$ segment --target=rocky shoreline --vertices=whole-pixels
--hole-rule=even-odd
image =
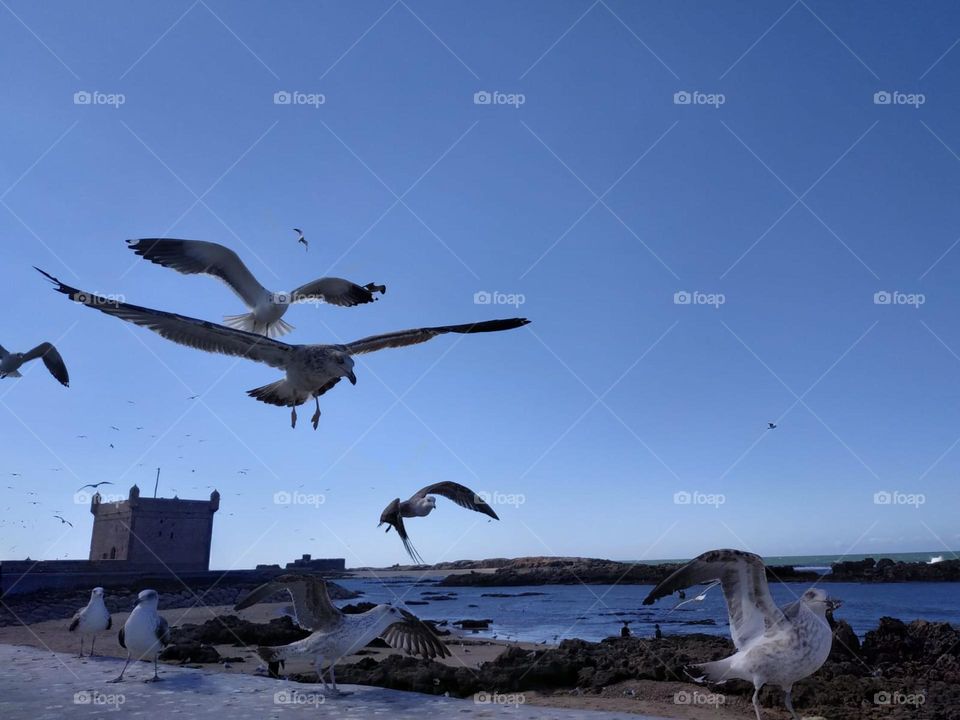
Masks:
[[[445,587],[494,587],[566,584],[657,584],[682,565],[678,564],[634,564],[601,559],[579,558],[539,557],[518,559],[499,564],[493,572],[472,571],[444,576],[438,584]],[[791,566],[774,566],[766,568],[769,581],[795,582],[960,582],[960,560],[947,560],[931,564],[919,562],[906,563],[884,558],[877,560],[870,558],[860,561],[848,561],[831,564],[831,572],[823,575]],[[484,567],[484,561],[475,561],[476,568]]]
[[[612,638],[596,643],[574,640],[563,641],[558,647],[532,651],[513,647],[478,668],[454,667],[397,655],[378,662],[370,658],[338,668],[337,675],[345,682],[459,697],[482,693],[516,693],[529,692],[602,696],[631,694],[630,684],[641,680],[690,683],[683,669],[692,663],[719,659],[734,651],[729,639],[699,634],[667,637],[660,639]],[[877,628],[867,633],[861,644],[845,621],[835,625],[834,646],[827,663],[815,675],[794,686],[794,705],[804,715],[821,715],[832,720],[862,720],[876,718],[960,718],[960,632],[947,623],[917,621],[907,624],[893,618],[882,618]],[[700,690],[723,694],[725,698],[749,699],[753,687],[739,680]],[[783,708],[783,694],[778,688],[764,688],[760,702],[767,708]],[[312,683],[317,677],[307,673],[294,679]]]

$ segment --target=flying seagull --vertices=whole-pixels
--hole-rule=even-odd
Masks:
[[[108,484],[113,485],[114,483],[110,481],[103,481],[93,484],[87,484],[78,489],[76,492],[79,492],[87,488],[97,489],[100,486]]]
[[[294,328],[282,319],[290,304],[307,301],[321,301],[335,305],[347,307],[373,302],[377,299],[371,290],[344,279],[333,277],[323,277],[303,285],[288,293],[277,293],[269,291],[260,284],[234,251],[220,244],[204,241],[164,239],[128,240],[130,250],[154,263],[186,274],[207,274],[220,279],[236,293],[252,312],[242,315],[226,316],[223,321],[229,327],[274,338],[283,336]]]
[[[24,364],[38,358],[42,358],[43,362],[50,374],[64,386],[69,387],[69,375],[63,359],[55,347],[50,342],[44,342],[26,353],[10,353],[0,345],[0,379],[8,377],[17,378],[21,377],[19,370]]]
[[[438,494],[451,500],[459,506],[485,514],[494,519],[500,520],[494,510],[481,498],[469,488],[454,482],[440,482],[424,487],[404,502],[396,497],[381,513],[379,526],[388,523],[386,531],[395,528],[411,558],[418,564],[423,564],[423,560],[410,541],[403,522],[403,518],[426,517],[436,506],[436,498],[430,494]]]
[[[773,422],[768,422],[768,429],[772,430],[777,428],[777,424]]]
[[[736,550],[722,549],[705,552],[677,570],[653,589],[642,603],[647,605],[680,589],[700,583],[719,581],[728,607],[730,631],[737,652],[722,660],[694,665],[695,671],[701,673],[695,680],[721,683],[731,679],[745,680],[754,684],[753,704],[757,720],[762,720],[757,695],[764,684],[778,684],[785,692],[785,705],[795,720],[799,719],[792,706],[791,692],[793,684],[817,671],[828,657],[832,642],[832,632],[826,617],[826,612],[839,607],[840,602],[829,598],[823,590],[810,588],[796,601],[779,609],[771,597],[762,558],[754,554]]]
[[[113,683],[122,682],[124,673],[132,658],[139,660],[153,660],[155,668],[154,676],[144,682],[154,682],[162,680],[158,674],[158,658],[164,646],[170,644],[170,635],[168,623],[158,612],[158,592],[151,589],[140,591],[135,608],[128,617],[119,634],[119,644],[127,650],[126,662],[118,677],[106,682]]]
[[[72,529],[73,525],[71,522],[70,522],[64,519],[62,516],[58,515],[54,515],[53,517],[60,520],[62,524],[66,524],[70,526]]]
[[[320,416],[319,397],[333,387],[344,377],[356,385],[356,376],[353,370],[355,355],[421,343],[445,333],[468,334],[508,330],[528,324],[528,320],[520,318],[486,321],[468,324],[412,329],[372,336],[343,345],[294,345],[202,320],[128,304],[79,290],[64,284],[54,277],[38,269],[56,285],[55,289],[77,302],[107,314],[147,328],[176,343],[209,352],[243,357],[286,371],[286,378],[247,392],[249,396],[266,403],[291,408],[291,424],[296,427],[296,407],[312,398],[316,400],[316,411],[312,418],[313,428],[317,428]]]
[[[324,580],[318,576],[289,574],[280,576],[255,589],[234,607],[238,611],[265,600],[281,590],[286,590],[293,600],[294,618],[299,626],[313,633],[306,638],[282,647],[258,647],[258,653],[269,665],[271,675],[276,676],[279,668],[287,659],[298,657],[313,658],[318,676],[323,683],[325,692],[331,691],[322,670],[325,659],[330,661],[329,674],[333,694],[338,694],[334,668],[339,661],[363,648],[374,638],[380,637],[391,646],[428,659],[450,656],[450,651],[439,639],[431,629],[410,612],[387,604],[380,604],[366,612],[357,614],[345,614],[331,602]]]
[[[104,603],[104,591],[102,587],[95,587],[91,592],[90,599],[87,605],[75,613],[68,629],[71,632],[77,632],[80,636],[80,646],[79,657],[83,657],[83,641],[85,636],[91,636],[90,651],[89,656],[93,656],[95,638],[98,633],[111,629],[112,625],[112,618]]]
[[[309,244],[304,235],[301,229],[297,228],[292,228],[298,235],[298,243],[303,244],[305,248],[305,252],[309,250]]]

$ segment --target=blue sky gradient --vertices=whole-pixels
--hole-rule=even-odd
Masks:
[[[5,511],[0,529],[0,557],[86,557],[92,517],[72,496],[81,484],[109,479],[122,494],[135,482],[148,493],[161,466],[160,495],[203,498],[215,485],[224,497],[215,523],[214,568],[287,561],[305,552],[346,558],[348,565],[386,565],[407,560],[396,537],[375,531],[379,513],[391,499],[444,479],[498,495],[499,524],[440,500],[434,515],[407,525],[425,560],[551,554],[634,559],[689,556],[714,546],[737,546],[767,555],[945,550],[960,546],[955,516],[960,494],[960,285],[960,156],[960,11],[954,3],[694,2],[383,2],[263,3],[7,3],[0,10],[0,59],[7,68],[0,160],[0,277],[7,305],[0,343],[12,351],[54,340],[69,364],[73,386],[64,390],[36,365],[22,379],[0,381]],[[86,290],[122,295],[129,302],[214,320],[244,310],[231,292],[212,279],[183,276],[135,258],[123,240],[151,235],[213,240],[233,247],[266,286],[283,291],[326,273],[389,286],[382,301],[358,308],[295,306],[289,342],[343,342],[386,330],[520,315],[533,319],[529,328],[493,336],[451,338],[363,357],[356,387],[342,385],[323,398],[320,430],[289,426],[288,411],[254,402],[243,392],[278,378],[270,367],[197,352],[68,302],[31,269],[34,264]],[[522,106],[474,103],[480,91],[523,94]],[[483,290],[524,296],[520,307],[474,303]],[[273,103],[279,91],[323,94],[318,106]],[[722,94],[723,104],[675,104],[675,92]],[[875,292],[918,293],[923,304],[876,304]],[[81,91],[123,95],[123,105],[74,103]],[[294,491],[324,496],[313,504],[277,505],[274,494]],[[675,303],[676,292],[722,295],[720,306]],[[311,240],[309,253],[295,243],[294,225]],[[882,91],[904,93],[888,105],[874,102]]]

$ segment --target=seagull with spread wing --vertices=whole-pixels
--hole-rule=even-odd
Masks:
[[[468,324],[413,329],[372,336],[343,345],[293,345],[252,333],[185,316],[128,304],[70,287],[51,275],[37,269],[55,284],[55,289],[77,302],[104,313],[147,328],[176,343],[208,352],[242,357],[286,371],[286,378],[247,392],[249,396],[266,403],[291,408],[291,424],[295,427],[297,418],[296,407],[312,399],[316,399],[316,411],[312,418],[313,428],[317,428],[320,416],[319,397],[332,388],[344,377],[355,385],[354,356],[384,349],[400,347],[421,343],[445,333],[470,334],[508,330],[528,324],[528,320],[520,318],[486,321]]]
[[[719,581],[728,607],[730,632],[737,652],[724,659],[692,666],[698,681],[721,683],[731,679],[739,679],[754,683],[755,691],[752,698],[757,720],[762,720],[758,699],[760,689],[766,684],[778,685],[785,690],[785,705],[795,720],[800,720],[793,708],[791,694],[793,684],[815,673],[827,659],[832,645],[832,633],[826,614],[841,605],[820,589],[810,588],[796,601],[783,607],[776,607],[769,590],[764,563],[758,555],[737,550],[721,549],[706,552],[677,570],[655,587],[643,601],[645,605],[692,585]]]
[[[226,326],[274,338],[281,337],[294,328],[282,319],[291,303],[318,301],[345,307],[373,302],[377,299],[370,287],[381,288],[371,283],[364,287],[342,278],[323,277],[303,285],[288,293],[284,292],[276,293],[268,290],[261,285],[234,251],[220,244],[204,241],[148,238],[127,241],[131,250],[153,263],[176,270],[184,274],[206,274],[220,279],[236,293],[251,311],[246,314],[224,317]]]
[[[271,675],[276,676],[280,666],[287,660],[298,657],[313,659],[316,670],[326,692],[338,693],[334,668],[340,660],[361,650],[372,640],[379,637],[393,647],[427,659],[450,656],[451,652],[428,626],[407,610],[387,604],[380,604],[364,613],[345,614],[331,602],[324,580],[318,576],[289,574],[280,576],[258,587],[234,606],[238,612],[285,590],[293,600],[295,620],[298,625],[313,634],[302,640],[283,646],[258,648],[258,654],[268,663]],[[330,661],[328,673],[333,688],[329,688],[322,669],[326,660]]]
[[[479,495],[463,485],[450,481],[437,483],[424,487],[407,500],[402,501],[397,497],[385,508],[380,517],[380,526],[387,522],[387,532],[393,527],[397,532],[411,558],[418,564],[423,564],[423,560],[410,541],[403,522],[403,518],[426,517],[436,506],[436,499],[433,494],[440,495],[453,501],[459,506],[485,514],[494,519],[499,520],[497,514]]]
[[[0,345],[0,379],[8,377],[17,378],[21,377],[19,370],[24,364],[40,357],[50,374],[64,386],[69,387],[69,375],[63,359],[55,346],[48,342],[44,342],[26,353],[10,353]]]
[[[292,228],[298,235],[297,242],[305,246],[305,251],[309,251],[309,244],[304,235],[303,231],[298,228]]]

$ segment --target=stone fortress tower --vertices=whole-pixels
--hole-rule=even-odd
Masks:
[[[114,560],[181,571],[208,571],[209,565],[214,513],[219,509],[220,494],[215,489],[208,500],[182,500],[178,498],[141,498],[139,487],[135,485],[130,489],[128,499],[118,502],[103,503],[99,492],[92,497],[90,510],[94,518],[89,560],[99,562]]]

